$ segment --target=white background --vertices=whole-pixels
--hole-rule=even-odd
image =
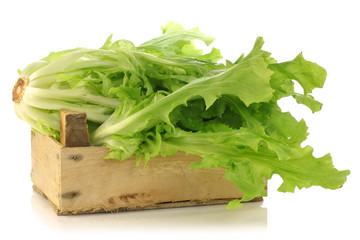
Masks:
[[[64,1],[0,1],[0,16],[1,130],[0,207],[0,239],[14,239],[21,236],[54,239],[120,239],[125,237],[129,239],[172,239],[195,238],[219,239],[247,237],[254,239],[260,238],[275,239],[333,239],[338,238],[359,239],[359,157],[360,142],[359,135],[360,46],[359,9],[355,1],[206,1],[106,1]],[[285,102],[280,103],[284,110],[290,110],[299,119],[304,117],[309,127],[310,136],[305,143],[314,147],[316,157],[331,152],[335,166],[340,170],[350,169],[352,173],[343,187],[335,192],[315,187],[286,194],[275,191],[281,183],[280,177],[275,176],[269,182],[269,196],[261,203],[246,204],[243,208],[233,211],[227,211],[224,206],[215,206],[79,216],[57,217],[46,200],[33,192],[30,177],[31,164],[30,151],[30,127],[15,116],[11,99],[12,86],[18,78],[17,69],[22,69],[28,64],[45,56],[50,52],[76,47],[99,48],[112,32],[115,39],[125,38],[139,44],[160,34],[160,29],[169,19],[183,24],[186,28],[199,27],[201,31],[217,38],[213,46],[220,48],[225,59],[235,60],[240,54],[249,52],[257,36],[263,36],[265,41],[264,49],[271,52],[278,61],[292,60],[300,51],[309,60],[316,62],[327,70],[328,76],[324,88],[314,92],[315,97],[324,104],[321,112],[313,114],[303,107]]]

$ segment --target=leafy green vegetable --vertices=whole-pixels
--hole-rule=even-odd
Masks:
[[[282,112],[276,101],[291,95],[297,102],[306,106],[313,112],[320,111],[322,106],[311,94],[314,89],[323,87],[327,72],[315,63],[305,60],[301,53],[291,61],[279,63],[261,48],[264,43],[261,37],[256,39],[253,49],[246,55],[242,54],[234,63],[226,59],[226,64],[217,63],[222,57],[219,49],[213,48],[210,53],[204,54],[202,49],[198,49],[194,40],[199,40],[210,46],[214,38],[200,32],[198,28],[187,30],[177,23],[170,22],[162,28],[163,34],[138,46],[127,40],[112,41],[112,34],[100,49],[91,49],[79,48],[53,53],[39,61],[31,64],[22,71],[13,91],[16,115],[28,122],[35,131],[59,139],[59,110],[64,109],[87,112],[89,128],[92,145],[106,145],[111,151],[107,157],[123,160],[135,154],[138,166],[142,160],[146,163],[153,157],[158,155],[169,156],[181,151],[202,156],[202,161],[191,165],[192,168],[205,168],[220,167],[226,170],[224,177],[232,182],[244,193],[244,197],[230,202],[227,208],[232,209],[240,207],[242,202],[266,195],[266,181],[276,174],[282,176],[283,182],[278,191],[294,192],[295,188],[307,188],[314,185],[335,190],[345,183],[349,170],[339,171],[333,166],[330,154],[318,158],[314,157],[312,146],[300,146],[309,134],[304,120],[297,121],[289,112]],[[295,92],[294,81],[298,82],[303,89],[303,93]]]

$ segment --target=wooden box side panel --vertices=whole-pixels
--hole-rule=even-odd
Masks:
[[[34,132],[31,132],[31,157],[32,161],[31,178],[35,189],[39,189],[57,208],[60,204],[61,181],[60,177],[61,171],[60,157],[62,145],[53,139]]]
[[[151,159],[145,169],[135,166],[135,159],[131,158],[121,162],[104,158],[108,153],[108,149],[104,147],[75,147],[61,149],[61,211],[74,213],[83,212],[112,211],[118,209],[156,208],[156,204],[186,201],[209,202],[208,200],[242,198],[242,193],[231,182],[223,178],[224,170],[218,168],[209,170],[205,169],[190,169],[189,164],[201,160],[196,156],[187,156],[182,152],[166,158],[158,157]]]

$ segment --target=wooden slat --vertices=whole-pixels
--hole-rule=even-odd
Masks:
[[[53,139],[34,132],[32,132],[31,137],[31,150],[32,164],[31,177],[32,181],[47,197],[54,205],[59,206],[60,202],[59,196],[61,191],[61,158],[60,154],[61,144]]]
[[[85,209],[82,210],[80,209],[69,211],[62,209],[60,209],[53,203],[48,199],[50,203],[54,209],[55,213],[60,216],[67,215],[74,215],[94,213],[115,212],[135,211],[140,210],[148,210],[157,209],[170,208],[189,207],[198,206],[226,204],[233,199],[212,199],[205,201],[187,201],[169,202],[165,202],[144,206],[122,207],[116,209],[114,208],[106,210],[102,208],[94,208],[85,210]],[[44,197],[47,198],[47,197],[35,184],[33,187],[34,190]],[[263,199],[262,197],[258,197],[250,201],[253,202],[262,201]]]
[[[60,141],[63,146],[68,147],[83,147],[90,146],[90,143],[88,129],[86,121],[86,112],[77,112],[64,110],[60,110]]]
[[[191,169],[188,165],[201,160],[196,156],[186,156],[184,152],[166,158],[158,157],[151,159],[145,169],[136,166],[134,157],[123,161],[104,159],[108,152],[106,147],[88,147],[86,148],[63,148],[61,154],[62,158],[61,193],[61,211],[69,213],[112,211],[119,209],[142,209],[156,208],[158,204],[170,203],[166,206],[180,206],[199,205],[199,201],[210,204],[212,200],[227,199],[242,198],[242,193],[231,182],[223,178],[225,171],[219,168],[209,169]]]

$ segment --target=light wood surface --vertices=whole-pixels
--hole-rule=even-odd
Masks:
[[[173,156],[165,158],[159,157],[151,159],[145,169],[141,167],[136,167],[134,158],[130,158],[122,162],[115,160],[104,159],[108,150],[104,147],[91,147],[86,149],[76,148],[70,148],[62,149],[62,174],[61,178],[62,186],[62,209],[65,211],[70,211],[78,209],[82,211],[96,211],[100,210],[109,211],[120,208],[127,208],[129,209],[143,207],[168,202],[201,201],[208,201],[212,199],[224,199],[237,198],[242,196],[241,192],[230,182],[223,178],[224,172],[222,169],[213,169],[209,170],[205,169],[195,170],[190,168],[188,164],[196,162],[200,159],[195,156],[187,156],[183,153],[179,153]],[[72,160],[73,156],[77,156],[77,160]]]
[[[47,197],[52,202],[59,207],[60,202],[61,182],[61,161],[60,150],[62,146],[59,142],[49,137],[44,136],[34,132],[31,132],[31,154],[32,162],[31,177],[32,181]]]
[[[32,132],[32,171],[31,175],[35,190],[48,198],[58,215],[62,215],[101,212],[108,212],[132,210],[204,205],[225,203],[233,199],[242,197],[240,190],[229,181],[223,178],[226,171],[220,168],[204,169],[192,169],[188,165],[199,161],[200,157],[193,155],[187,155],[183,152],[164,158],[160,156],[150,159],[146,167],[137,167],[133,156],[121,162],[113,159],[105,159],[110,150],[103,146],[92,146],[74,147],[75,143],[67,147],[52,138]],[[86,125],[83,116],[76,116],[77,112],[61,112],[63,129],[70,129],[67,120],[72,121],[72,127],[77,125],[73,123],[78,119],[81,125]],[[65,143],[69,143],[67,134],[73,135],[73,131],[60,131]],[[75,127],[82,130],[82,127]],[[85,136],[81,134],[77,136]],[[84,137],[88,139],[88,135]]]
[[[107,147],[77,147],[65,148],[53,139],[37,133],[32,133],[32,180],[35,188],[49,199],[59,215],[98,212],[105,212],[172,207],[226,203],[233,198],[241,198],[242,194],[231,182],[223,178],[224,170],[219,168],[209,169],[190,169],[189,164],[200,160],[197,156],[187,156],[182,152],[166,158],[157,157],[150,160],[145,168],[135,166],[135,159],[130,158],[122,162],[111,159],[104,159],[108,152]]]

